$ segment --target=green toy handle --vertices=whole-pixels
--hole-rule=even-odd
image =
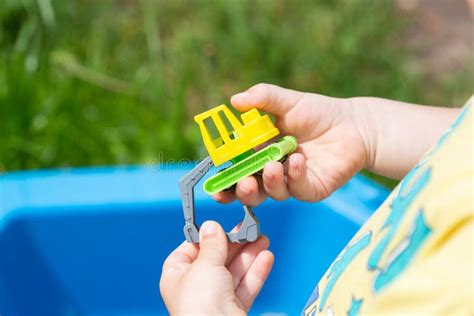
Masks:
[[[206,181],[203,186],[206,193],[212,195],[231,187],[239,181],[249,176],[250,176],[263,169],[266,163],[273,161],[278,161],[296,149],[297,142],[294,136],[285,136],[278,141],[251,155],[228,168],[220,172]]]

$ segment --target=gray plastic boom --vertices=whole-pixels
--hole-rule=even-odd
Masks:
[[[202,161],[179,181],[179,186],[182,200],[184,217],[185,219],[184,234],[187,241],[191,243],[199,243],[199,229],[195,223],[194,187],[204,176],[208,172],[212,165],[211,157],[207,157]],[[235,242],[242,243],[255,241],[260,235],[260,224],[258,220],[255,216],[250,206],[243,205],[245,216],[239,229],[237,232],[227,233],[227,236],[230,242]]]

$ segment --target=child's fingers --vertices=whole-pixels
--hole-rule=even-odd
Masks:
[[[265,236],[260,236],[255,242],[251,243],[247,243],[244,248],[240,251],[231,263],[228,269],[232,276],[234,284],[234,290],[238,287],[241,281],[253,263],[260,252],[269,248],[269,239]]]
[[[238,182],[235,192],[236,198],[244,205],[252,206],[256,206],[260,204],[265,198],[265,194],[261,188],[259,187],[259,183],[255,177],[251,176],[242,180]]]
[[[228,250],[228,254],[227,258],[226,265],[227,266],[232,263],[236,256],[238,255],[242,248],[244,248],[246,244],[236,243],[229,243]],[[230,232],[230,233],[237,232],[240,228],[242,224],[242,222],[241,222],[235,226]]]
[[[316,201],[317,196],[314,184],[313,184],[308,176],[308,172],[306,164],[305,157],[299,153],[295,153],[289,156],[288,163],[288,186],[290,194],[294,197],[300,200],[309,201]]]
[[[199,252],[199,247],[195,244],[185,241],[181,244],[168,256],[163,265],[163,270],[165,270],[169,267],[178,264],[183,263],[190,264],[196,259]]]
[[[267,194],[274,199],[279,201],[284,200],[290,197],[286,182],[285,183],[284,169],[283,165],[279,162],[270,162],[265,165],[262,178],[263,178],[263,184],[266,194]]]
[[[260,83],[250,88],[246,91],[235,95],[231,98],[231,102],[234,107],[240,111],[246,111],[252,108],[257,108],[270,113],[280,116],[286,113],[300,101],[304,94],[304,93],[279,87],[274,85]]]
[[[227,204],[234,201],[235,199],[235,195],[233,192],[227,191],[222,191],[212,195],[212,198],[216,200],[218,202],[223,204]]]
[[[194,261],[197,257],[199,252],[199,247],[196,245],[185,241],[180,245],[168,256],[163,265],[162,272],[159,285],[160,291],[163,297],[170,295],[181,277],[187,271],[189,267]]]
[[[205,221],[201,227],[199,232],[200,248],[198,256],[197,261],[210,265],[219,266],[223,266],[225,265],[228,253],[228,242],[227,237],[223,229],[217,222],[213,221]]]
[[[239,286],[236,290],[236,294],[239,299],[242,303],[244,307],[248,312],[253,302],[261,289],[269,274],[273,265],[274,260],[274,256],[269,250],[264,250],[260,252],[244,277],[241,281]]]

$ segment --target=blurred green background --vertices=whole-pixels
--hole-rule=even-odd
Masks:
[[[192,119],[194,114],[222,103],[227,103],[231,95],[258,82],[268,82],[296,89],[341,97],[369,95],[427,104],[461,105],[471,92],[470,69],[460,74],[452,74],[441,80],[429,80],[413,67],[413,52],[403,45],[403,35],[413,16],[401,13],[391,1],[343,0],[297,1],[263,0],[255,1],[103,1],[1,0],[0,9],[0,171],[76,166],[149,163],[160,157],[164,159],[197,158],[204,156],[198,131]]]

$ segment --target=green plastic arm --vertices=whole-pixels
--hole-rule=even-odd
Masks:
[[[204,188],[205,192],[211,195],[217,193],[230,187],[242,179],[252,175],[263,169],[266,163],[273,161],[278,161],[288,154],[294,151],[297,146],[296,138],[292,136],[285,136],[275,143],[268,146],[233,165],[210,178],[204,183]]]

